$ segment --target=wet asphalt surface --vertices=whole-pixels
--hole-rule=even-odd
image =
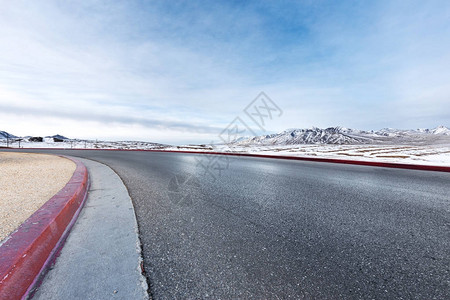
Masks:
[[[190,154],[142,152],[70,150],[41,151],[89,158],[107,164],[118,173],[127,187],[135,206],[144,256],[145,269],[150,285],[150,294],[155,299],[197,299],[202,298],[225,299],[237,298],[268,299],[450,299],[450,173],[445,173],[323,163],[253,158],[220,157]]]

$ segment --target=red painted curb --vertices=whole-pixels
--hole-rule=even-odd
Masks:
[[[336,159],[292,156],[263,155],[263,154],[236,153],[224,152],[206,152],[182,150],[179,151],[175,150],[163,150],[141,149],[89,149],[79,148],[75,149],[59,148],[20,148],[26,150],[63,150],[108,151],[132,151],[155,152],[185,153],[199,154],[220,155],[251,157],[264,158],[309,161],[318,162],[333,163],[357,165],[392,168],[407,169],[429,171],[450,172],[450,167],[445,166],[425,165],[421,165],[398,163],[380,162]]]
[[[32,291],[56,256],[76,219],[86,199],[89,183],[89,176],[86,168],[80,161],[69,158],[76,163],[76,170],[66,186],[62,189],[31,216],[14,232],[4,242],[0,247],[0,300],[26,298]]]

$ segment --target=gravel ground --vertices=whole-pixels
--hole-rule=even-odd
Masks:
[[[15,153],[0,153],[0,242],[12,232],[64,186],[69,181],[75,170],[76,166],[72,161],[57,156],[41,154]]]

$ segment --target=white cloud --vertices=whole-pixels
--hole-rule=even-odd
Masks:
[[[163,139],[167,142],[177,143],[191,134],[192,142],[203,142],[216,139],[218,133],[262,90],[269,94],[285,112],[282,118],[271,123],[269,131],[279,131],[285,128],[340,125],[370,129],[381,127],[432,127],[447,122],[450,114],[448,81],[450,29],[447,25],[450,13],[447,2],[418,2],[408,6],[391,1],[354,5],[336,3],[331,6],[289,4],[284,8],[269,2],[240,6],[220,2],[206,8],[194,2],[173,4],[153,3],[148,7],[140,7],[137,2],[110,3],[90,2],[78,3],[3,1],[0,13],[0,129],[16,134],[27,134],[25,124],[42,135],[53,132],[84,138],[96,136],[114,139]]]

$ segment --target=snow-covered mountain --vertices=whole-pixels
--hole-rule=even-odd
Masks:
[[[367,131],[338,127],[334,127],[323,129],[314,127],[309,129],[290,129],[280,133],[255,137],[235,142],[234,145],[248,146],[255,145],[283,145],[306,144],[399,144],[434,143],[443,141],[450,142],[450,129],[444,126],[440,126],[433,129],[402,130],[387,128],[375,131]]]
[[[17,138],[17,136],[15,136],[4,131],[0,131],[0,139],[15,138]]]
[[[54,138],[63,140],[67,140],[70,139],[66,137],[58,134],[51,136],[47,136],[44,138]]]
[[[450,129],[444,126],[439,126],[432,130],[433,135],[434,134],[449,135],[450,135]]]
[[[420,145],[443,144],[450,144],[450,128],[443,126],[439,126],[433,129],[402,130],[390,128],[369,131],[353,129],[342,127],[332,127],[323,129],[314,127],[309,129],[290,129],[279,133],[254,137],[243,138],[233,143],[234,146],[260,146],[283,145],[316,144],[334,144],[343,145],[366,144],[386,144],[397,145],[411,144]],[[46,136],[41,143],[30,141],[31,136],[22,137],[22,146],[28,143],[34,143],[27,146],[32,147],[44,144],[40,146],[71,147],[88,147],[89,145],[95,148],[144,148],[152,149],[169,147],[169,145],[164,145],[156,143],[131,141],[121,142],[95,141],[88,141],[76,139],[69,139],[64,136],[58,134],[53,136]],[[18,139],[18,137],[9,133],[4,131],[0,131],[0,141],[6,144],[6,138],[13,139]],[[55,138],[65,141],[56,143]]]
[[[363,137],[349,135],[341,131],[340,127],[322,129],[314,127],[310,129],[292,129],[276,134],[254,137],[237,143],[243,145],[259,144],[262,145],[281,145],[304,144],[356,144],[370,142],[370,141]]]
[[[0,131],[0,139],[7,139],[5,138],[16,139],[20,137],[16,136],[5,131]],[[51,139],[55,138],[63,140],[68,140],[70,139],[66,137],[58,134],[51,136],[47,136],[44,138],[51,138]],[[32,137],[31,136],[24,136],[19,138],[28,139]]]

